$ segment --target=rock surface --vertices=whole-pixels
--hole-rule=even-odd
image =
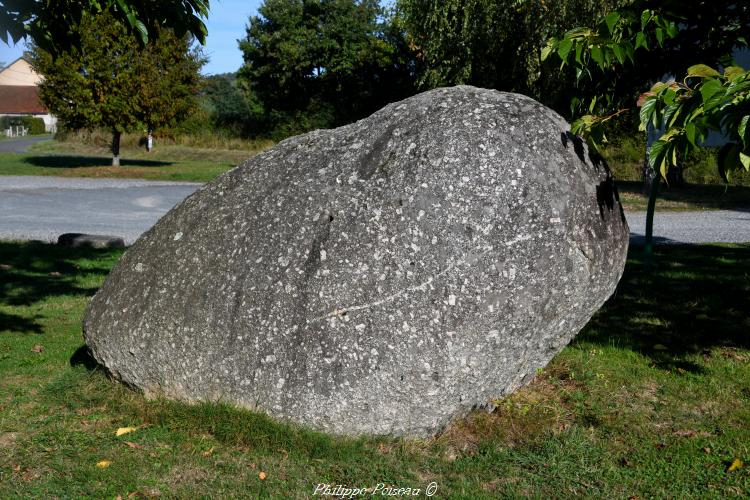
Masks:
[[[624,267],[629,232],[607,168],[591,162],[585,147],[560,116],[527,97],[463,86],[431,91],[391,105],[354,124],[290,138],[208,184],[171,211],[128,250],[88,307],[84,328],[86,340],[97,360],[123,381],[150,394],[190,401],[223,400],[333,433],[427,436],[438,431],[454,418],[520,387],[570,341],[615,289]]]

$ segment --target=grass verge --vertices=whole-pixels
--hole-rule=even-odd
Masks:
[[[159,180],[207,182],[270,146],[268,142],[247,143],[245,149],[208,149],[179,145],[166,145],[156,148],[150,154],[142,148],[133,147],[121,149],[121,167],[111,167],[111,155],[106,148],[78,143],[50,141],[35,144],[30,149],[30,153],[21,154],[9,153],[0,153],[0,175],[47,175],[69,177],[127,178]]]
[[[689,184],[678,188],[665,187],[660,190],[656,207],[656,211],[674,211],[732,209],[750,209],[750,187],[734,185],[700,184]],[[646,211],[648,202],[648,196],[642,194],[642,184],[637,181],[618,181],[617,186],[621,202],[625,209],[631,211]]]
[[[532,384],[499,403],[494,413],[479,412],[457,422],[438,438],[422,441],[381,438],[345,439],[312,432],[221,404],[186,405],[163,400],[149,401],[90,367],[82,353],[81,321],[85,305],[120,255],[120,251],[65,249],[45,244],[0,242],[0,497],[126,497],[130,495],[184,497],[310,497],[318,483],[374,488],[378,483],[424,489],[433,481],[438,487],[436,498],[495,498],[499,496],[694,497],[742,496],[750,490],[750,467],[728,471],[735,458],[750,463],[750,343],[747,298],[750,291],[750,245],[661,247],[656,251],[660,266],[653,275],[643,275],[636,250],[632,252],[618,292],[575,340],[543,370]],[[116,429],[133,426],[138,430],[117,438]]]

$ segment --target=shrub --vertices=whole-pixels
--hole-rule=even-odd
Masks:
[[[11,127],[21,126],[27,129],[29,135],[35,135],[44,134],[46,131],[44,119],[31,116],[2,116],[0,119],[0,129],[5,130]]]

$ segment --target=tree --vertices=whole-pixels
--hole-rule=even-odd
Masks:
[[[636,2],[631,10],[609,13],[595,28],[581,27],[569,31],[560,39],[551,39],[544,51],[544,56],[554,55],[575,68],[580,82],[597,79],[606,82],[589,99],[589,115],[584,115],[572,124],[573,131],[585,136],[592,147],[597,148],[605,141],[604,124],[615,114],[592,114],[622,100],[611,93],[612,88],[622,81],[623,68],[634,65],[638,49],[639,73],[643,76],[648,65],[640,65],[641,53],[655,53],[651,60],[662,61],[658,75],[667,71],[682,78],[666,83],[658,82],[637,99],[641,130],[658,130],[660,135],[647,149],[647,166],[653,179],[648,203],[645,251],[645,266],[651,267],[653,217],[660,178],[667,179],[669,171],[677,166],[680,159],[689,156],[706,137],[709,131],[719,131],[730,139],[718,154],[718,166],[725,179],[731,171],[740,168],[750,169],[750,73],[732,63],[731,52],[738,47],[747,45],[747,38],[750,33],[750,7],[743,3],[714,0],[685,5],[669,1],[658,3],[648,1]],[[703,57],[702,61],[725,66],[722,73],[705,64],[696,64],[672,70],[673,65],[685,60],[685,54],[691,58]],[[674,60],[668,56],[674,52]]]
[[[240,83],[261,105],[265,116],[280,135],[346,123],[367,115],[387,103],[410,95],[413,91],[413,70],[403,32],[395,19],[383,10],[376,0],[266,0],[259,9],[259,15],[250,18],[246,39],[239,41],[245,62],[238,75]]]
[[[200,68],[205,61],[197,50],[190,50],[190,40],[186,36],[178,37],[171,30],[160,28],[154,29],[155,34],[144,47],[110,12],[94,16],[86,14],[75,28],[80,45],[54,57],[37,45],[31,48],[31,65],[45,78],[39,86],[41,100],[50,111],[58,117],[63,127],[74,130],[86,128],[103,127],[112,131],[113,166],[119,165],[119,148],[121,133],[131,131],[153,129],[174,123],[187,115],[194,107]]]
[[[567,96],[559,97],[560,92],[570,85],[563,84],[570,76],[553,72],[542,73],[544,68],[540,59],[540,51],[550,37],[559,35],[579,23],[594,21],[598,15],[624,3],[625,0],[400,0],[397,4],[403,13],[410,43],[416,52],[419,63],[419,86],[425,88],[462,84],[467,84],[507,91],[513,91],[532,96],[556,108],[559,102],[567,102]]]
[[[251,111],[247,102],[237,84],[236,74],[232,73],[212,75],[205,78],[202,94],[211,114],[213,125],[219,128],[230,130],[237,135],[243,133]]]
[[[188,33],[195,37],[200,43],[204,45],[207,31],[203,20],[208,17],[209,0],[161,0],[157,2],[144,0],[1,0],[0,5],[0,39],[6,43],[15,42],[28,37],[40,48],[53,55],[66,51],[80,44],[80,36],[76,29],[86,15],[93,15],[105,11],[110,13],[132,32],[136,34],[141,43],[145,45],[150,37],[157,37],[159,28],[171,27],[179,38]]]

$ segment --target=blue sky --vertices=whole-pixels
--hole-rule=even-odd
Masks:
[[[216,74],[236,71],[242,65],[242,55],[238,47],[237,40],[245,36],[245,30],[249,17],[256,14],[262,0],[210,0],[211,9],[207,23],[208,33],[207,42],[203,52],[209,57],[209,61],[203,68],[203,74]],[[13,61],[21,55],[24,48],[23,43],[15,46],[9,46],[0,41],[0,62],[7,64]]]

